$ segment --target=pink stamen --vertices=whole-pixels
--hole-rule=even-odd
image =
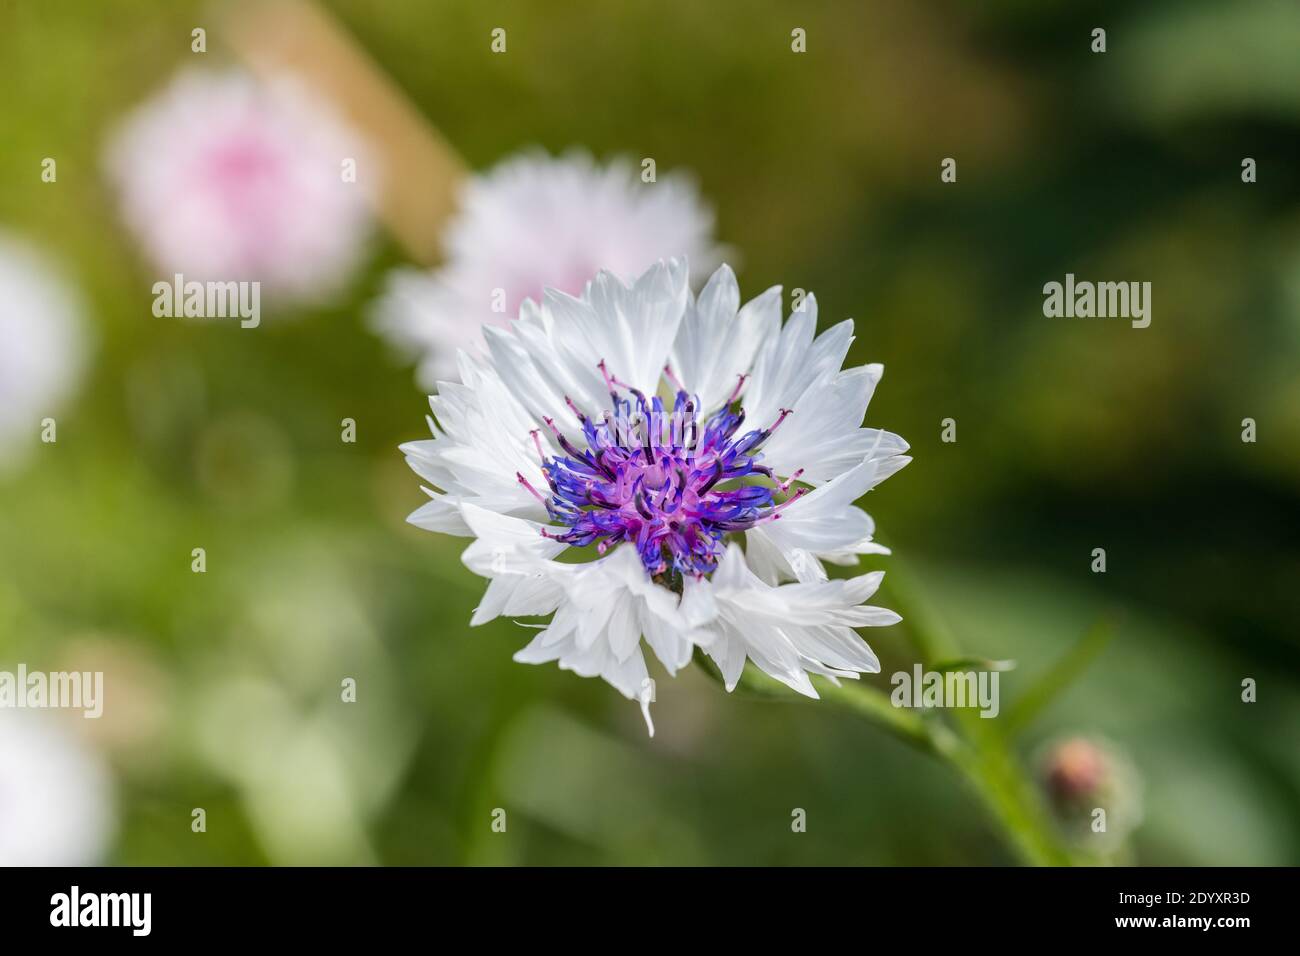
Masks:
[[[767,430],[769,436],[774,433],[788,416],[792,414],[793,409],[788,409],[782,408],[777,419],[771,427]]]
[[[565,403],[580,421],[585,421],[585,415],[580,411],[576,405],[568,395],[564,395],[564,399]]]
[[[546,505],[547,501],[534,487],[522,473],[516,471],[516,476],[519,483],[525,487],[541,504]]]
[[[783,501],[773,506],[771,513],[767,517],[770,519],[776,519],[781,511],[808,492],[808,488],[798,488],[795,493]]]
[[[804,468],[800,468],[791,475],[785,482],[779,483],[778,487],[782,493],[787,492],[793,483],[799,479],[804,472]]]
[[[748,376],[745,374],[740,374],[736,384],[731,394],[725,404],[728,406],[735,402],[744,386]]]
[[[616,387],[635,392],[632,386],[624,382],[609,372],[604,358],[596,365],[601,372],[605,382],[607,390],[613,392]]]
[[[540,462],[544,465],[546,460],[546,455],[544,454],[540,440],[540,435],[539,430],[533,428],[530,433],[535,445]]]
[[[671,365],[667,363],[663,370],[666,377],[676,390],[680,392],[686,390],[673,371]]]

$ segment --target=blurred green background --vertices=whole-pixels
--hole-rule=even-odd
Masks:
[[[775,283],[816,291],[824,322],[858,320],[850,362],[883,361],[887,372],[868,419],[909,439],[916,461],[865,502],[897,556],[870,563],[887,570],[902,560],[969,653],[1019,662],[1002,680],[1004,709],[1105,614],[1120,620],[1114,641],[1017,742],[1027,762],[1061,733],[1101,734],[1128,755],[1140,775],[1145,813],[1126,858],[1144,864],[1294,864],[1300,861],[1300,137],[1300,6],[1285,0],[1072,4],[1061,2],[515,2],[331,0],[327,5],[477,170],[531,144],[656,159],[660,170],[691,169],[718,211],[719,238],[735,248],[746,298]],[[698,671],[659,684],[655,738],[647,739],[638,710],[602,683],[510,661],[529,634],[508,620],[470,631],[467,621],[485,584],[458,563],[466,540],[417,532],[403,518],[424,500],[396,445],[424,435],[425,401],[404,364],[364,326],[364,309],[403,254],[384,239],[342,300],[288,322],[267,314],[257,332],[152,318],[151,272],[120,225],[100,161],[113,121],[191,62],[189,31],[210,19],[200,2],[0,1],[0,224],[37,242],[73,271],[92,307],[98,352],[78,399],[59,417],[59,438],[0,486],[0,665],[105,670],[121,704],[90,729],[117,777],[118,830],[108,862],[123,864],[385,863],[962,864],[1010,862],[1005,842],[951,772],[831,705],[730,697]],[[1152,325],[1043,318],[1041,287],[1065,275],[1153,282]],[[887,674],[912,665],[904,626],[868,634]],[[58,184],[39,181],[43,156],[59,157]],[[506,26],[510,52],[491,56],[487,37]],[[339,702],[342,677],[358,679],[358,703]],[[190,573],[191,548],[207,548],[207,574]],[[1093,27],[1108,29],[1108,53],[1089,52]],[[940,183],[942,158],[958,159],[958,183]],[[790,53],[791,28],[807,30],[807,54]],[[1241,183],[1241,158],[1258,161],[1259,182]],[[359,423],[355,446],[339,441],[342,418]],[[191,833],[192,807],[207,809],[208,832]],[[1107,549],[1108,573],[1090,573],[1094,547]],[[1258,443],[1241,442],[1242,418],[1258,420]],[[1244,677],[1258,681],[1258,703],[1240,702]],[[791,809],[807,810],[807,833],[791,833]],[[939,441],[945,417],[957,419],[957,443]],[[496,807],[508,811],[507,834],[490,829]],[[213,32],[208,61],[225,56]]]

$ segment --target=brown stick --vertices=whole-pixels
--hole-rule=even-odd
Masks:
[[[364,135],[382,163],[382,184],[377,214],[414,261],[428,264],[439,258],[439,236],[444,222],[454,208],[457,189],[467,170],[460,157],[377,64],[331,15],[309,0],[240,0],[225,9],[224,36],[238,56],[259,76],[294,74],[317,94],[330,101],[351,126]]]

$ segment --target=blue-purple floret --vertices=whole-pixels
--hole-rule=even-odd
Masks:
[[[698,576],[713,572],[723,552],[725,534],[748,529],[764,519],[777,517],[776,493],[787,489],[776,485],[771,470],[759,463],[759,448],[775,428],[749,430],[736,439],[744,420],[744,411],[725,406],[699,425],[699,400],[679,388],[671,414],[666,414],[662,400],[623,386],[633,398],[624,398],[611,386],[612,412],[599,422],[570,405],[581,422],[587,448],[581,450],[548,421],[567,457],[546,458],[542,466],[552,494],[545,502],[551,518],[569,530],[546,530],[546,534],[575,547],[595,544],[602,553],[621,542],[633,542],[649,575],[658,575],[670,571]],[[768,479],[769,484],[745,483],[754,477]]]

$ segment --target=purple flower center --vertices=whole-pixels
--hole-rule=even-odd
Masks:
[[[743,375],[725,405],[701,423],[699,400],[685,391],[667,368],[668,380],[678,388],[671,412],[658,396],[650,397],[608,375],[603,362],[599,365],[609,388],[612,409],[599,422],[569,403],[582,425],[587,448],[581,449],[557,429],[552,419],[545,420],[567,456],[546,458],[534,432],[551,496],[543,497],[521,474],[518,480],[542,501],[552,519],[568,529],[560,533],[544,529],[543,534],[573,546],[596,545],[601,553],[622,542],[633,542],[648,573],[653,576],[670,572],[700,576],[716,569],[726,533],[744,531],[762,521],[778,518],[780,510],[804,492],[800,488],[777,503],[777,493],[785,495],[800,473],[779,484],[770,469],[760,464],[759,448],[789,414],[785,409],[770,427],[738,434],[744,419],[743,410],[731,411],[745,379]]]

